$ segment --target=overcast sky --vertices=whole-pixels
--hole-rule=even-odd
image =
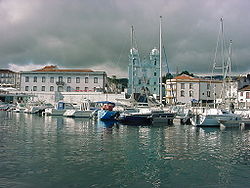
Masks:
[[[132,24],[135,28],[136,41],[141,58],[147,57],[151,49],[159,46],[159,15],[163,16],[162,25],[164,45],[166,49],[170,69],[173,73],[177,69],[197,73],[210,73],[219,29],[219,18],[224,18],[226,40],[233,39],[233,71],[238,72],[246,72],[250,70],[250,0],[244,0],[27,0],[23,1],[17,0],[0,0],[0,67],[13,69],[17,71],[38,68],[47,64],[55,64],[63,68],[92,68],[96,70],[104,70],[110,75],[127,76],[128,57],[130,46],[130,28]]]

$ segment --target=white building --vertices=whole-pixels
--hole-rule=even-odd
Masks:
[[[19,74],[16,72],[12,71],[8,69],[0,69],[0,87],[4,87],[7,88],[5,87],[19,88]]]
[[[93,71],[89,69],[58,69],[57,66],[45,66],[44,68],[37,70],[20,72],[20,78],[21,82],[20,91],[41,92],[76,92],[83,91],[87,92],[104,91],[106,84],[107,76],[104,71]]]
[[[238,89],[241,89],[249,85],[250,85],[250,74],[246,74],[248,75],[240,76],[239,76],[237,80],[238,84]]]
[[[222,81],[216,80],[209,80],[192,77],[188,75],[184,74],[181,75],[176,77],[172,79],[168,79],[166,82],[166,102],[170,104],[177,103],[191,103],[192,101],[204,103],[211,103],[215,100],[221,97]]]
[[[247,86],[239,90],[238,98],[239,106],[239,107],[250,108],[250,85],[248,86]]]

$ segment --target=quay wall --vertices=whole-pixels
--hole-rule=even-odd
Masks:
[[[101,101],[106,101],[117,102],[116,99],[125,99],[125,93],[117,94],[112,93],[92,92],[33,92],[25,92],[23,91],[19,93],[31,95],[30,96],[30,101],[42,101],[46,103],[49,103],[54,104],[58,102],[56,101],[62,100],[66,102],[73,103],[81,103],[84,99],[88,99],[94,102]]]

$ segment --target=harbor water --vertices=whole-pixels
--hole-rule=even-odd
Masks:
[[[219,128],[197,128],[189,125],[157,126],[130,126],[115,124],[108,124],[87,119],[42,116],[9,112],[0,112],[0,187],[9,188],[58,188],[91,187],[101,188],[112,187],[116,188],[123,187],[141,188],[176,187],[250,187],[250,131],[247,127],[240,129],[236,128],[220,130]]]

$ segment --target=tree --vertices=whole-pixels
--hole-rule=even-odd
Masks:
[[[190,76],[194,77],[194,74],[193,73],[189,73],[189,72],[185,70],[186,71],[182,71],[179,75],[185,74]]]
[[[173,77],[174,76],[170,73],[168,73],[162,77],[162,82],[165,83],[167,79],[172,79]]]

